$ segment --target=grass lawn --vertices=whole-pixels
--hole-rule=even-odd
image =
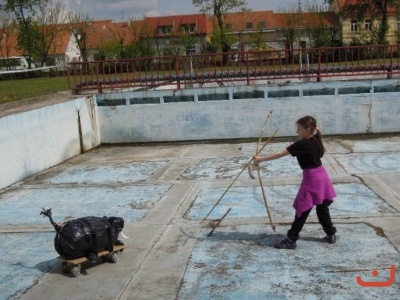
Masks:
[[[65,75],[65,77],[56,77],[38,78],[28,79],[12,80],[0,81],[0,104],[6,103],[48,94],[69,90],[68,83],[68,79]]]

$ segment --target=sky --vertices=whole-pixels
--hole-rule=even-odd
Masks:
[[[96,19],[109,19],[119,21],[133,19],[138,19],[144,16],[161,16],[199,13],[200,8],[196,7],[192,4],[192,0],[59,0],[68,11],[83,13],[88,13],[91,18]],[[261,10],[286,11],[290,8],[295,9],[298,5],[298,1],[304,6],[307,2],[312,3],[322,4],[325,0],[251,0],[247,0],[247,7],[254,11]]]

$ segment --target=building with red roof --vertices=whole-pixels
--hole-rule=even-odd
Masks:
[[[69,62],[74,61],[79,61],[80,57],[80,52],[77,46],[75,38],[70,31],[65,27],[59,31],[54,42],[50,47],[47,59],[44,65],[65,65]],[[0,39],[0,58],[21,57],[27,56],[24,50],[18,47],[18,39],[17,32],[12,35],[8,35],[0,30],[0,34],[2,35],[2,39]],[[40,63],[36,61],[35,63],[38,67]]]
[[[224,19],[233,51],[245,51],[266,49],[277,50],[289,48],[307,48],[315,46],[311,31],[321,27],[330,30],[331,38],[341,40],[346,44],[353,40],[355,36],[365,33],[374,23],[379,21],[379,16],[366,15],[365,20],[361,20],[347,11],[348,4],[353,4],[355,0],[334,0],[328,12],[312,12],[276,13],[272,11],[253,11],[224,14]],[[115,22],[111,20],[97,20],[86,24],[86,46],[89,60],[100,59],[114,59],[122,56],[124,51],[136,43],[145,42],[154,49],[153,53],[157,56],[196,53],[203,53],[215,31],[215,20],[201,13],[197,14],[151,17],[147,17],[143,19],[124,22]],[[49,63],[60,65],[70,62],[83,60],[77,42],[81,35],[73,34],[73,28],[65,23],[49,53]],[[22,51],[18,49],[16,34],[9,36],[0,31],[0,57],[24,55]],[[388,37],[389,43],[397,43],[397,33],[400,26],[400,20],[397,16],[395,7],[389,7],[388,13],[390,26]],[[288,31],[294,31],[293,40],[289,40]]]
[[[155,17],[147,17],[143,20],[148,27],[148,34],[147,39],[151,39],[157,51],[158,55],[172,54],[201,53],[204,46],[207,42],[207,37],[211,35],[213,32],[212,20],[209,19],[206,14],[193,14],[191,15],[179,15]],[[186,40],[192,40],[186,46],[181,41],[186,38]]]
[[[353,42],[364,43],[370,42],[374,37],[374,32],[373,27],[377,28],[379,26],[382,19],[382,12],[377,7],[374,0],[364,0],[364,7],[369,7],[365,11],[364,15],[359,14],[354,8],[357,4],[359,5],[360,1],[352,0],[333,0],[330,6],[330,10],[335,13],[339,17],[341,32],[341,39],[344,44],[349,44]],[[387,7],[387,18],[389,27],[386,36],[387,41],[391,44],[395,44],[399,43],[398,33],[400,29],[400,11],[397,13],[397,8],[389,4]]]
[[[323,26],[334,33],[333,38],[338,39],[341,37],[336,33],[339,26],[339,21],[337,16],[332,12],[304,13],[275,13],[272,11],[252,11],[248,12],[231,13],[226,15],[224,20],[234,40],[233,50],[243,51],[264,49],[279,50],[287,48],[302,48],[314,46],[314,41],[310,40],[310,31],[314,28],[319,28]],[[288,45],[287,30],[291,30],[295,31],[293,45]]]

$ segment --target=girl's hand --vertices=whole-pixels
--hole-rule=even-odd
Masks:
[[[257,156],[253,156],[253,162],[255,166],[259,166],[257,165],[262,161],[262,157]]]

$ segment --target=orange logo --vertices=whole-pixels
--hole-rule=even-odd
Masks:
[[[380,282],[382,281],[375,281],[371,282],[367,281],[367,282],[362,280],[361,277],[362,276],[357,276],[356,280],[359,285],[365,287],[387,287],[393,284],[396,274],[395,266],[392,265],[390,268],[390,277],[388,281]],[[375,277],[379,275],[379,273],[377,270],[373,270],[371,274]]]

